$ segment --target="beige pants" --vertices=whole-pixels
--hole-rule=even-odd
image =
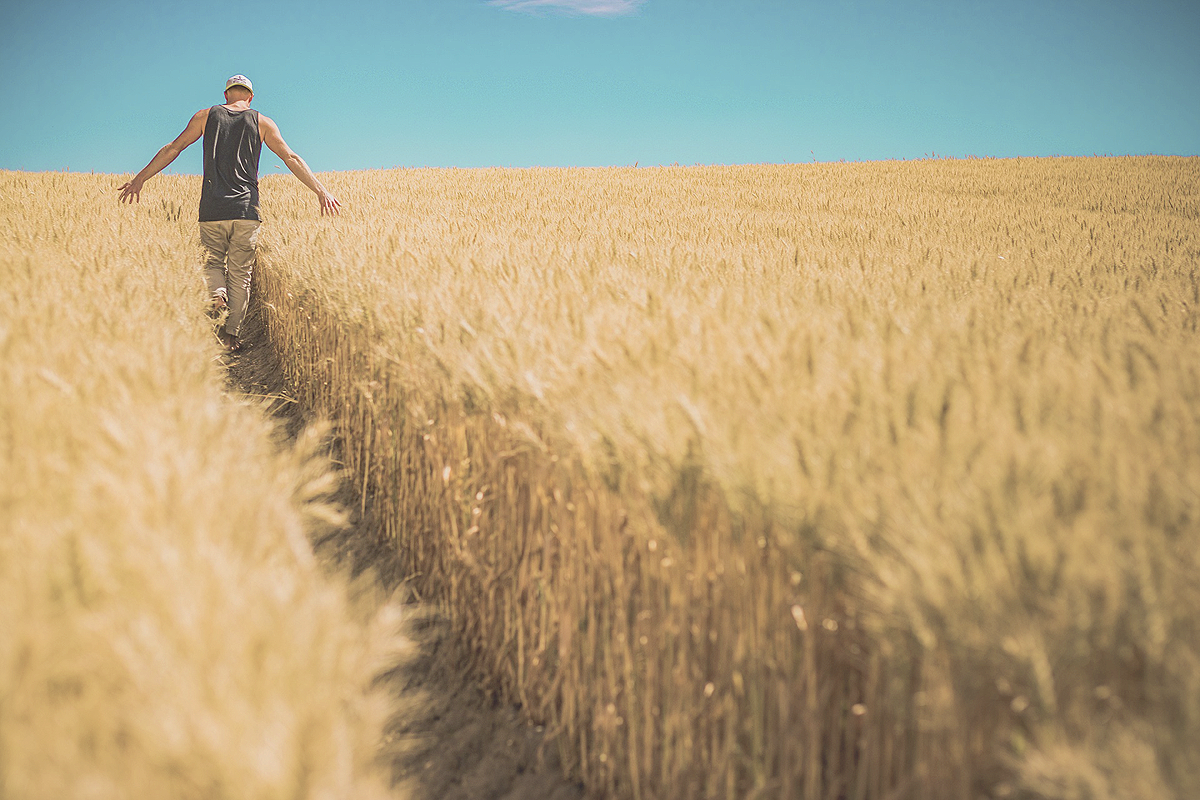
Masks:
[[[204,267],[206,285],[211,297],[221,296],[227,300],[229,312],[225,327],[227,333],[237,336],[246,314],[260,223],[252,220],[225,220],[199,223],[201,243],[206,252]]]

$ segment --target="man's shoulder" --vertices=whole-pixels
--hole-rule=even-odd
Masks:
[[[260,136],[268,132],[275,133],[279,130],[273,119],[260,111],[258,113],[258,117]]]
[[[190,130],[196,132],[198,139],[198,134],[205,129],[208,116],[209,109],[206,108],[196,112],[190,119],[184,135]]]

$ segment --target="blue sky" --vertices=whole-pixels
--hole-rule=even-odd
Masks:
[[[242,71],[256,82],[254,106],[277,120],[285,138],[317,171],[403,166],[531,166],[791,162],[985,155],[1198,154],[1200,147],[1200,4],[1189,0],[1078,2],[1074,0],[829,0],[389,0],[196,2],[4,0],[0,4],[0,169],[135,172],[181,130],[194,111],[221,101],[225,77]],[[192,147],[168,171],[199,172],[200,147]],[[280,162],[264,150],[262,172],[271,172]]]

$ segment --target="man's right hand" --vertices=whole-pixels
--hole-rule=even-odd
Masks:
[[[134,179],[122,185],[118,190],[120,192],[119,201],[125,203],[140,202],[140,193],[144,182],[135,178]]]

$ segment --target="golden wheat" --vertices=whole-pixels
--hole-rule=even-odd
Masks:
[[[504,690],[563,734],[569,760],[596,792],[632,796],[957,797],[1025,792],[1040,796],[1186,796],[1200,786],[1200,682],[1199,580],[1200,504],[1200,164],[1194,159],[1140,158],[938,162],[687,169],[395,171],[328,176],[350,210],[333,230],[308,225],[302,192],[272,183],[267,194],[263,287],[275,338],[312,403],[338,418],[354,447],[350,468],[390,513],[386,523],[426,587],[446,602]]]
[[[597,794],[628,797],[1185,797],[1200,791],[1200,622],[1200,338],[1200,163],[1195,159],[1125,158],[587,170],[399,170],[322,176],[348,208],[333,224],[315,225],[311,198],[293,183],[263,182],[265,224],[258,284],[272,336],[308,402],[341,426],[349,468],[415,573],[415,584],[447,605],[496,686],[557,732],[567,762]],[[192,202],[164,188],[165,208]]]
[[[305,533],[328,528],[336,511],[322,499],[333,477],[311,437],[294,452],[278,453],[261,409],[225,398],[216,343],[203,316],[194,227],[176,201],[199,190],[195,178],[162,178],[155,186],[165,195],[134,209],[117,207],[112,176],[0,173],[0,431],[0,796],[8,798],[384,797],[373,762],[385,706],[369,689],[391,635],[383,616],[368,625],[348,603],[345,587],[323,577]]]

